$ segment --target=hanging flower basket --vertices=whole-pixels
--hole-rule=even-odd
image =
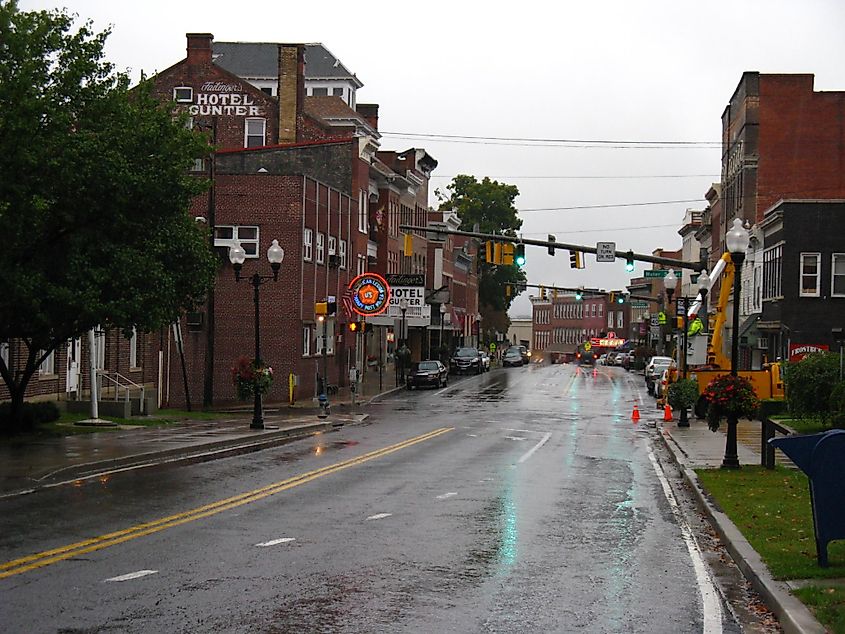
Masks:
[[[245,356],[240,356],[231,369],[233,385],[235,386],[237,398],[241,400],[248,400],[254,397],[256,390],[262,396],[268,393],[272,385],[273,379],[273,368],[266,365],[260,360],[251,360]]]
[[[710,429],[715,432],[719,429],[721,419],[732,415],[738,418],[754,418],[757,414],[760,403],[750,381],[744,377],[727,374],[718,376],[711,381],[705,389],[702,396],[708,403],[706,418]]]

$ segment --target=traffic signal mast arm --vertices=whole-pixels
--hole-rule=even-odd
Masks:
[[[419,231],[447,235],[457,235],[475,238],[485,241],[491,241],[503,243],[522,244],[557,249],[576,251],[595,254],[597,251],[596,247],[552,241],[545,241],[528,239],[512,236],[453,230],[440,227],[424,227],[412,225],[401,224],[399,228],[404,231]],[[618,250],[614,251],[615,257],[626,260],[629,258],[638,261],[697,271],[701,271],[706,266],[701,262],[690,262],[661,257]]]

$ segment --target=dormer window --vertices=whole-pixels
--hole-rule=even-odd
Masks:
[[[175,102],[180,103],[193,103],[193,87],[174,87],[173,92],[173,98]]]

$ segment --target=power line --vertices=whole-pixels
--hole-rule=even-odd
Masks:
[[[659,201],[632,203],[608,204],[580,206],[574,206],[550,208],[523,208],[517,210],[520,212],[555,211],[577,210],[584,209],[614,208],[621,207],[633,207],[654,205],[675,204],[682,203],[705,202],[700,198],[695,199],[681,200]]]
[[[716,178],[722,176],[719,174],[690,174],[686,175],[508,175],[486,176],[492,179],[570,179],[574,180],[607,179],[653,179],[698,178]],[[441,178],[452,179],[456,177],[455,175],[431,175],[431,178]]]
[[[595,229],[579,230],[557,229],[549,229],[547,233],[530,233],[520,234],[526,237],[547,235],[548,232],[553,232],[555,231],[567,234],[602,233],[606,233],[612,231],[629,231],[659,228],[680,227],[679,223],[672,223],[670,224],[654,225],[648,226],[626,227],[618,227]]]
[[[437,134],[431,133],[414,133],[381,131],[382,135],[408,139],[423,139],[435,141],[440,140],[461,143],[468,143],[498,145],[557,146],[570,147],[608,147],[616,149],[633,148],[659,149],[676,148],[705,148],[709,149],[722,147],[721,141],[716,142],[702,141],[639,141],[621,140],[534,138],[526,137],[503,137]]]

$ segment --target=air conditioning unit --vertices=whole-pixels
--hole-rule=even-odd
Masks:
[[[204,314],[200,312],[190,312],[186,314],[186,324],[189,331],[197,331],[202,330],[203,324]]]

